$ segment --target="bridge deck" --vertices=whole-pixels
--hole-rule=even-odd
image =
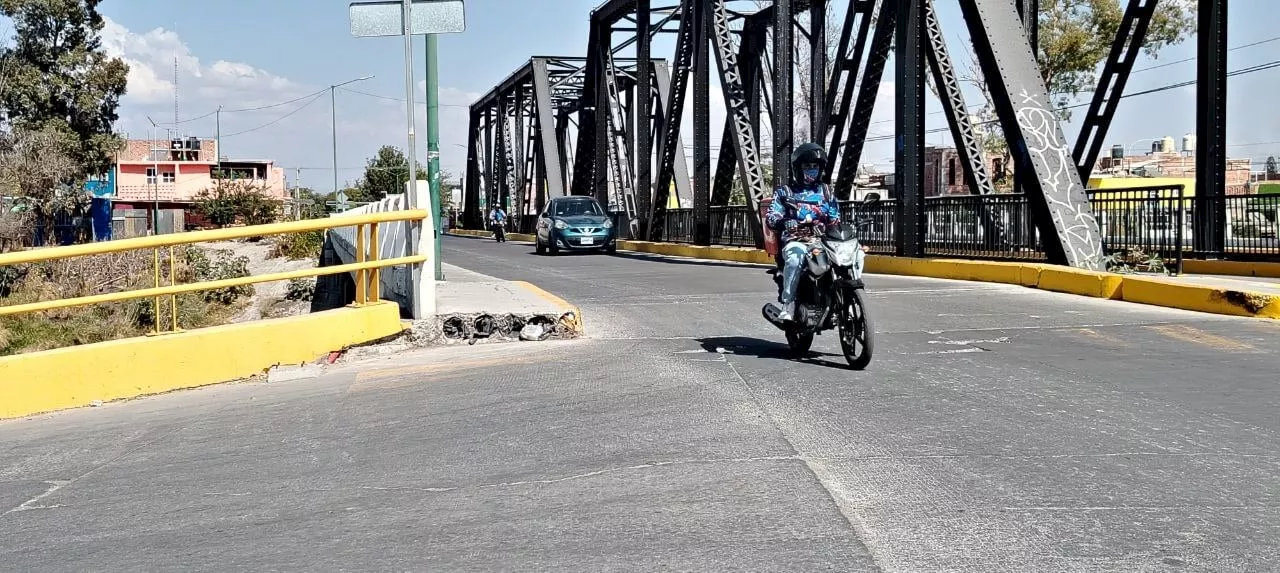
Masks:
[[[535,257],[527,245],[447,237],[445,259],[500,278],[529,280],[583,308],[587,340],[431,350],[292,383],[232,385],[0,425],[0,561],[18,569],[434,569],[671,568],[675,569],[1136,570],[1186,564],[1197,570],[1270,570],[1280,552],[1280,436],[1277,327],[1273,322],[1206,315],[994,285],[876,275],[869,280],[880,337],[877,359],[866,373],[844,370],[833,337],[820,337],[814,348],[826,354],[807,364],[783,360],[781,335],[758,316],[773,287],[761,269],[632,255]]]

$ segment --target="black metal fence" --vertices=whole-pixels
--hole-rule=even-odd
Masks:
[[[1280,195],[1236,195],[1217,199],[1212,205],[1205,199],[1188,196],[1181,185],[1087,190],[1108,254],[1143,252],[1170,261],[1187,257],[1280,261]],[[1033,261],[1045,258],[1026,196],[1017,194],[930,197],[925,200],[925,254],[930,256]],[[896,200],[886,199],[866,209],[853,200],[841,204],[842,219],[851,220],[855,217],[868,221],[860,230],[860,240],[874,253],[891,254],[895,253],[899,206]],[[717,206],[710,209],[712,244],[730,246],[755,246],[748,221],[756,214],[745,206]],[[1223,210],[1226,221],[1224,252],[1195,252],[1194,247],[1194,223],[1197,210],[1212,207]],[[667,209],[661,242],[691,243],[693,239],[693,214],[691,209]],[[535,229],[537,217],[529,215],[511,222],[512,230],[530,234]],[[625,237],[628,233],[624,214],[614,213],[615,222]]]
[[[1280,260],[1280,195],[1232,195],[1215,201],[1225,213],[1227,223],[1224,253],[1194,252],[1194,223],[1196,211],[1211,205],[1204,200],[1188,196],[1180,186],[1088,190],[1107,253],[1130,253],[1139,251],[1171,260],[1185,256],[1263,260]],[[1026,197],[1017,193],[985,196],[949,196],[928,198],[925,202],[925,253],[930,256],[1015,260],[1041,260],[1045,257]],[[855,216],[869,220],[860,230],[861,240],[873,252],[891,254],[896,251],[898,203],[888,198],[865,210],[856,202],[841,203],[842,218],[850,220]],[[747,219],[754,214],[745,206],[711,207],[712,245],[753,246]],[[692,242],[693,224],[691,209],[668,209],[663,241],[685,243]]]

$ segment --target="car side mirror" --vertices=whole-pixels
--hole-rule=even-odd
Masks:
[[[868,207],[876,204],[881,201],[881,194],[874,192],[870,192],[864,196],[862,203],[862,207]]]

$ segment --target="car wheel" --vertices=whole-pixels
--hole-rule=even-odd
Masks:
[[[535,237],[535,251],[537,255],[545,255],[545,249],[541,241]]]

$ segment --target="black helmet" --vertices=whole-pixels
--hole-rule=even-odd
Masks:
[[[791,173],[793,181],[798,181],[802,180],[802,175],[800,167],[801,163],[817,163],[820,167],[819,179],[821,180],[825,174],[828,164],[827,154],[821,146],[815,143],[809,142],[800,145],[795,149],[791,155]]]

